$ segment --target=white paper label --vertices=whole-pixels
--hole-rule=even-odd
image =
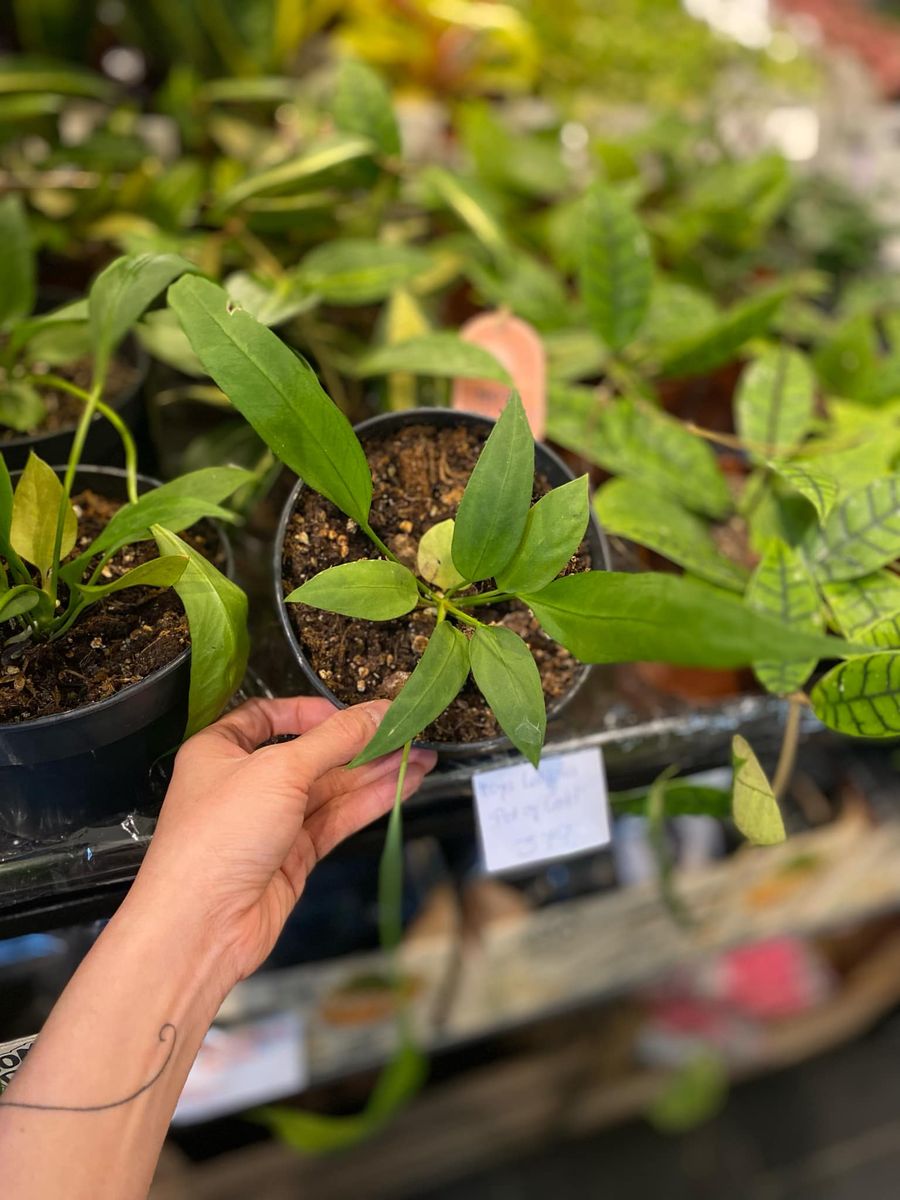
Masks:
[[[301,1019],[298,1014],[289,1012],[270,1016],[231,1027],[212,1027],[206,1035],[177,1105],[173,1123],[186,1124],[208,1120],[297,1093],[306,1086],[308,1071]]]
[[[561,755],[544,757],[537,770],[527,763],[475,774],[473,784],[485,866],[488,871],[494,873],[586,852],[609,844],[610,834],[606,781],[601,750],[595,747]]]

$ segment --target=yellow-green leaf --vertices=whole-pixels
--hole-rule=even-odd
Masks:
[[[732,742],[732,763],[734,772],[732,794],[732,815],[736,826],[746,839],[756,845],[772,845],[784,841],[786,836],[782,817],[772,788],[750,745],[741,735],[734,735]]]
[[[52,468],[31,452],[15,490],[10,531],[10,542],[21,558],[35,566],[45,579],[53,564],[57,516],[64,494],[62,485]],[[62,540],[60,548],[60,560],[64,559],[74,547],[78,529],[77,517],[70,503],[66,502]]]
[[[453,519],[447,519],[429,528],[420,539],[417,555],[417,568],[419,576],[427,583],[432,584],[443,591],[457,587],[465,582],[464,577],[458,572],[453,563],[451,547],[454,533],[455,523]]]

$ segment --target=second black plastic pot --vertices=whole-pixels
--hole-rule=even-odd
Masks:
[[[186,724],[190,671],[189,647],[169,664],[104,700],[66,712],[17,723],[0,724],[0,830],[29,840],[47,840],[145,807],[150,797],[150,773],[155,761],[178,746]],[[88,487],[112,499],[126,499],[125,472],[112,468],[82,467],[76,477],[76,488]],[[226,570],[231,573],[230,548],[221,527],[215,526],[226,560]],[[141,492],[159,485],[154,479],[140,476]]]
[[[303,673],[316,691],[340,707],[346,707],[321,680],[304,652],[283,601],[284,592],[282,578],[283,547],[289,521],[304,485],[303,480],[298,480],[282,511],[274,546],[273,569],[276,607],[283,632]],[[376,433],[382,435],[413,425],[434,425],[440,427],[465,425],[488,434],[495,423],[484,416],[442,408],[421,408],[401,412],[378,415],[356,425],[355,430],[362,439]],[[510,748],[511,744],[505,736],[499,736],[468,743],[456,743],[420,741],[417,745],[436,750],[446,757],[461,759],[490,754]],[[564,462],[543,443],[535,443],[535,472],[545,475],[554,488],[570,481],[576,477]],[[607,542],[592,509],[586,535],[594,569],[609,569]],[[548,722],[557,717],[585,683],[591,668],[583,665],[568,692],[547,705]]]

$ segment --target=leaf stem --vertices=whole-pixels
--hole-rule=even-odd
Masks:
[[[381,948],[388,953],[393,953],[401,941],[402,933],[403,866],[402,847],[402,796],[412,744],[410,740],[404,745],[398,775],[393,807],[389,819],[385,843],[379,866],[379,929]]]
[[[484,628],[484,623],[465,613],[454,605],[445,601],[445,608],[448,613],[461,622],[475,628]]]
[[[55,605],[58,589],[59,562],[67,508],[70,503],[71,490],[89,428],[98,404],[102,387],[101,380],[95,380],[75,432],[68,459],[57,516],[53,555],[47,581],[51,602]]]
[[[789,701],[789,705],[781,748],[772,786],[776,801],[780,801],[789,785],[794,770],[799,742],[800,726],[803,706],[799,697],[793,695]]]
[[[514,594],[498,590],[494,590],[486,593],[482,593],[478,595],[460,598],[456,603],[460,608],[467,608],[490,604],[498,604],[515,598]]]

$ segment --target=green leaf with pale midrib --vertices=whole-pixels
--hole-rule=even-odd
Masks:
[[[232,310],[222,289],[206,280],[186,276],[169,290],[169,301],[177,313],[197,355],[216,382],[276,455],[311,487],[363,526],[367,523],[372,494],[372,480],[365,454],[346,417],[323,391],[311,369],[274,334],[241,310]]]
[[[800,555],[780,540],[774,539],[767,547],[749,583],[745,599],[752,608],[776,617],[787,624],[814,630],[821,626],[821,607],[815,586]],[[810,658],[791,663],[760,661],[754,664],[754,670],[761,684],[769,691],[778,695],[789,694],[802,686],[816,665],[816,659]]]
[[[468,481],[457,512],[452,545],[452,557],[457,570],[468,580],[473,582],[492,578],[508,564],[521,542],[529,511],[534,479],[534,441],[521,399],[514,393],[491,432]]]
[[[754,297],[726,311],[713,325],[670,347],[662,357],[658,371],[664,377],[677,377],[706,373],[730,361],[741,347],[752,338],[766,332],[775,313],[786,298],[787,290],[779,287]]]
[[[418,594],[415,578],[409,570],[400,564],[376,559],[355,561],[326,569],[295,589],[285,597],[286,602],[301,603],[347,616],[377,621],[395,619],[408,613],[417,606]]]
[[[589,319],[608,347],[614,351],[622,349],[636,334],[648,309],[653,273],[649,242],[646,232],[629,204],[621,194],[606,186],[597,185],[588,193],[583,211],[584,236],[580,283]]]
[[[402,245],[393,245],[365,238],[342,238],[317,246],[306,255],[295,272],[295,277],[308,292],[316,294],[324,302],[339,305],[365,305],[383,300],[395,289],[428,270],[433,265],[431,256],[420,248]]]
[[[820,521],[825,521],[840,493],[840,487],[836,479],[829,473],[817,467],[814,460],[805,460],[801,462],[771,462],[767,464],[776,476],[802,495],[814,506]]]
[[[546,731],[546,708],[539,670],[529,649],[519,636],[510,629],[484,626],[475,629],[469,647],[471,670],[476,683],[501,727],[516,748],[537,768]]]
[[[546,631],[583,662],[659,661],[688,666],[725,667],[748,666],[761,659],[792,662],[799,656],[835,657],[859,651],[842,640],[813,634],[787,626],[705,586],[677,576],[654,573],[634,574],[594,571],[558,579],[537,593],[522,596]]]
[[[765,846],[783,842],[786,836],[782,817],[772,788],[749,743],[741,735],[734,735],[732,742],[732,763],[734,772],[732,794],[732,814],[735,824],[744,837],[754,845]]]
[[[607,532],[625,538],[653,550],[696,575],[714,584],[739,592],[743,591],[747,578],[747,572],[719,552],[705,524],[692,514],[678,507],[676,502],[634,480],[618,479],[606,483],[595,495],[594,506],[601,523]]]
[[[813,416],[815,380],[805,355],[798,351],[782,346],[765,348],[742,372],[735,394],[735,422],[739,436],[749,445],[751,455],[773,456],[795,447],[809,432]]]
[[[463,634],[445,621],[437,625],[421,658],[410,677],[386,714],[373,738],[350,765],[355,767],[395,750],[414,738],[445,710],[463,686],[469,671],[468,641]]]
[[[355,373],[363,378],[400,372],[444,378],[470,378],[491,380],[511,385],[512,381],[507,371],[487,349],[464,340],[454,333],[440,331],[419,336],[394,345],[381,347],[363,356],[355,365]]]
[[[855,658],[837,665],[816,684],[810,695],[814,712],[825,725],[843,734],[872,738],[891,738],[900,736],[900,653],[883,652]]]
[[[823,527],[811,541],[809,555],[815,574],[824,581],[840,581],[867,574],[900,557],[900,476],[889,476],[875,480],[867,486],[853,492],[834,507]]]
[[[282,163],[245,178],[225,193],[221,201],[222,207],[227,210],[261,193],[296,184],[332,169],[363,158],[370,158],[374,148],[370,139],[351,135],[342,135],[322,145]]]
[[[140,564],[108,583],[97,585],[74,584],[75,588],[80,596],[93,602],[125,589],[138,586],[166,587],[174,585],[181,577],[189,561],[186,556],[175,554],[162,556]]]
[[[514,593],[539,590],[559,574],[578,550],[584,537],[589,517],[588,476],[583,476],[548,492],[529,511],[521,543],[512,558],[496,577],[498,589]]]

